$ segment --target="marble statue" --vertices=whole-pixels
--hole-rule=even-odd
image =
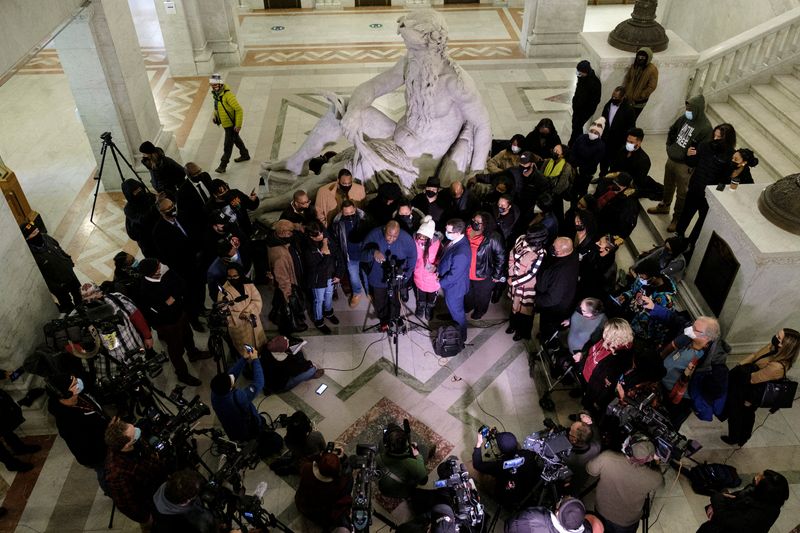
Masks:
[[[407,47],[407,54],[391,68],[355,88],[348,99],[328,92],[325,96],[331,103],[330,109],[318,122],[296,153],[281,161],[263,163],[263,171],[286,170],[297,176],[307,173],[307,161],[322,152],[325,146],[343,136],[353,144],[353,150],[347,150],[345,166],[365,184],[377,175],[394,175],[404,187],[410,187],[421,175],[415,160],[427,156],[437,161],[443,159],[449,160],[461,174],[484,170],[491,143],[490,119],[472,78],[447,55],[448,30],[444,18],[431,9],[419,9],[398,18],[398,32]],[[405,86],[406,114],[396,123],[372,105],[376,98]],[[298,182],[297,186],[313,189],[309,184]]]

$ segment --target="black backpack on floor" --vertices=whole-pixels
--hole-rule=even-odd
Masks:
[[[438,328],[435,338],[433,342],[433,347],[435,354],[441,357],[453,357],[459,354],[465,347],[464,341],[458,328],[452,325],[449,325]]]
[[[738,487],[741,483],[741,479],[738,475],[737,470],[733,467],[728,465],[717,463],[706,463],[696,466],[691,469],[687,475],[691,482],[693,491],[697,494],[708,496],[716,492],[720,492],[724,489]]]

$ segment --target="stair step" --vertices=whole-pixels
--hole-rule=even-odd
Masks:
[[[760,161],[759,166],[753,171],[764,168],[771,179],[775,181],[789,174],[797,173],[798,164],[789,157],[776,143],[770,136],[765,136],[761,129],[755,126],[752,118],[744,114],[729,103],[714,103],[709,105],[708,110],[709,118],[714,125],[724,122],[733,124],[736,129],[739,147],[748,147],[755,152]]]
[[[800,130],[800,100],[786,95],[779,88],[771,84],[769,85],[756,85],[751,88],[751,95],[755,97],[762,105],[776,115],[783,123],[794,131]]]
[[[710,104],[709,108],[723,121],[734,125],[739,140],[738,145],[750,147],[758,156],[760,160],[766,162],[774,171],[776,177],[796,173],[800,163],[800,158],[795,152],[796,147],[800,146],[800,140],[797,134],[784,124],[773,114],[766,109],[751,96],[743,95],[732,95],[728,102]]]
[[[798,106],[800,106],[800,78],[792,75],[777,75],[773,77],[773,84],[786,95],[794,99]]]

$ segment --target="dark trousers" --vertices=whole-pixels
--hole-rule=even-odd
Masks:
[[[388,287],[371,287],[374,305],[376,314],[381,324],[388,324],[392,317],[399,317],[400,313],[400,303],[398,291],[395,291],[390,300]]]
[[[697,213],[698,218],[688,238],[689,242],[695,243],[699,237],[704,222],[709,210],[709,206],[705,197],[705,191],[698,192],[688,191],[685,204],[676,228],[676,232],[681,235],[684,235],[693,216]]]
[[[603,523],[604,527],[604,531],[607,533],[636,533],[638,530],[639,524],[638,520],[635,524],[628,526],[622,526],[610,521],[601,515],[600,517]]]
[[[491,299],[492,292],[494,285],[491,276],[482,280],[470,280],[469,290],[464,299],[464,312],[474,311],[472,315],[474,319],[478,319],[486,313]]]
[[[232,126],[224,128],[225,133],[223,153],[220,162],[221,166],[225,166],[229,161],[232,153],[232,149],[235,144],[242,156],[249,155],[247,149],[238,132]]]
[[[458,324],[462,339],[466,340],[467,332],[467,325],[466,316],[464,308],[464,300],[465,296],[463,292],[450,290],[451,291],[443,290],[446,305],[453,320]]]
[[[184,351],[188,353],[194,353],[198,351],[194,341],[192,329],[189,324],[187,314],[182,312],[181,317],[173,324],[155,326],[159,339],[167,345],[167,350],[168,356],[178,376],[183,376],[188,375],[189,371],[185,361],[183,357]]]
[[[524,339],[530,339],[531,337],[534,317],[532,314],[512,313],[509,320],[509,325],[514,328],[512,329]]]
[[[728,419],[728,436],[738,444],[743,445],[748,441],[751,436],[755,421],[756,407],[745,405],[750,389],[750,375],[753,369],[748,365],[740,365],[730,371],[728,392],[725,409]]]
[[[587,115],[583,114],[579,114],[573,113],[572,118],[572,131],[568,143],[569,146],[572,146],[573,142],[583,133],[583,125],[591,118],[591,114]]]
[[[80,282],[74,277],[74,281],[55,287],[51,288],[51,292],[56,299],[59,311],[63,313],[68,313],[74,309],[77,305],[81,303]]]
[[[429,308],[433,309],[437,300],[438,292],[427,292],[416,289],[416,304],[418,311],[421,306],[423,310]]]
[[[25,443],[15,434],[13,430],[8,430],[0,433],[0,435],[8,446],[12,449],[10,453],[4,444],[0,443],[0,462],[6,463],[13,462],[17,460],[12,454],[19,454],[25,446]]]
[[[570,199],[571,207],[575,207],[575,205],[580,198],[587,194],[588,187],[594,174],[589,174],[583,173],[578,169],[574,179]]]

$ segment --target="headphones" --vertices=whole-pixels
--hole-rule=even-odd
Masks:
[[[635,432],[628,436],[623,442],[621,450],[624,455],[629,458],[633,459],[633,446],[638,443],[645,442],[652,442],[645,434],[639,432]],[[653,458],[655,460],[655,453]]]

